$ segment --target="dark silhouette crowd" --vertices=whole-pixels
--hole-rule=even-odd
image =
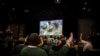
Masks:
[[[73,39],[74,39],[73,37],[74,33],[72,32],[70,32],[70,34],[68,38],[66,39],[67,38],[63,35],[55,36],[42,36],[41,34],[41,36],[36,33],[32,33],[27,37],[28,36],[24,36],[22,35],[17,38],[13,37],[13,32],[10,28],[10,26],[9,25],[5,32],[3,32],[0,28],[0,52],[2,56],[7,56],[5,55],[12,56],[88,56],[87,54],[91,55],[90,54],[90,53],[94,54],[94,53],[98,54],[96,53],[100,53],[100,49],[99,51],[100,47],[99,44],[100,38],[99,33],[95,34],[93,33],[86,36],[88,37],[84,38],[83,35],[85,34],[81,33],[80,32],[80,36],[77,42],[74,42]],[[95,44],[98,43],[98,45]]]

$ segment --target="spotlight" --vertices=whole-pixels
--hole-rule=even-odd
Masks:
[[[61,3],[61,0],[55,0],[55,3]]]

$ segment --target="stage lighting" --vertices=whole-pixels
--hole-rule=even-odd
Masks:
[[[61,0],[55,0],[55,3],[61,3]]]

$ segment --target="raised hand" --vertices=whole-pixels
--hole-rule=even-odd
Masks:
[[[44,44],[43,37],[40,37],[40,39],[41,43],[37,46],[42,46]]]
[[[79,43],[83,42],[82,41],[82,39],[83,33],[80,33],[78,44]]]
[[[70,48],[71,46],[71,45],[73,42],[73,33],[71,31],[70,36],[66,41],[66,43]]]
[[[81,32],[80,34],[80,38],[79,38],[81,42],[83,34]]]

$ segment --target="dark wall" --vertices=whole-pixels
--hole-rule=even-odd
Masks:
[[[0,8],[1,8],[0,10],[1,14],[0,12],[1,15],[0,16],[1,20],[0,18],[0,24],[2,24],[6,26],[6,24],[11,23],[24,23],[25,25],[25,35],[29,34],[33,32],[35,32],[39,33],[39,21],[41,20],[56,19],[63,19],[64,23],[63,24],[63,31],[64,35],[69,36],[69,34],[71,31],[74,32],[75,35],[77,35],[78,31],[78,20],[77,20],[78,18],[86,16],[86,17],[90,17],[96,19],[94,18],[99,18],[97,17],[99,13],[97,12],[99,11],[98,8],[99,5],[97,4],[100,4],[100,3],[97,3],[97,1],[86,1],[88,2],[87,6],[88,4],[88,8],[92,9],[91,10],[90,12],[86,10],[82,10],[82,8],[85,6],[83,5],[85,1],[67,0],[69,1],[62,0],[60,4],[57,4],[53,1],[55,0],[43,0],[27,1],[19,1],[15,0],[17,1],[6,1],[0,2],[1,3]],[[98,29],[100,31],[99,29],[99,20],[97,20],[98,23],[95,24],[97,24],[96,29]],[[28,12],[23,11],[25,10],[28,10]],[[14,8],[15,8],[15,10],[11,10]],[[1,4],[4,3],[4,5]]]
[[[82,18],[84,19],[78,19],[78,34],[79,32],[78,36],[80,33],[84,33],[83,34],[84,37],[84,34],[86,39],[86,35],[87,35],[93,32],[96,32],[96,20],[87,18]]]

